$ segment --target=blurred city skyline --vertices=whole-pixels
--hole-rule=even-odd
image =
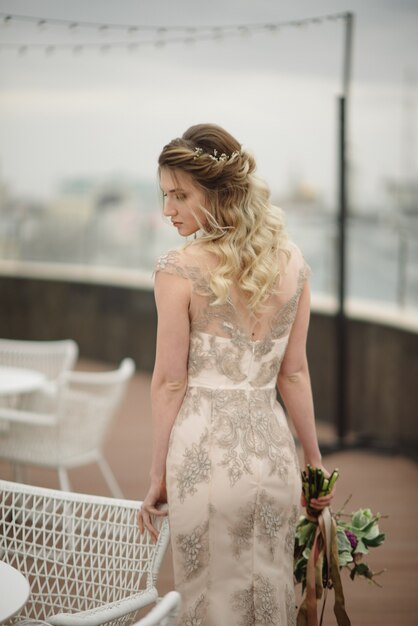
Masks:
[[[155,181],[156,160],[162,145],[194,123],[208,121],[223,125],[256,154],[260,172],[275,193],[285,195],[293,183],[301,182],[328,205],[335,205],[336,147],[336,97],[341,91],[343,47],[343,21],[338,21],[229,38],[143,47],[131,52],[116,49],[71,51],[57,49],[50,53],[30,48],[23,54],[3,48],[0,55],[0,179],[18,195],[45,198],[52,197],[63,180],[80,177],[128,176]],[[353,205],[357,210],[390,202],[385,193],[385,180],[417,179],[418,2],[413,1],[303,0],[279,5],[275,2],[215,1],[204,4],[183,0],[176,2],[83,2],[76,0],[70,3],[47,0],[0,0],[0,12],[81,21],[169,26],[220,25],[278,22],[347,11],[355,12],[352,89],[350,96],[350,156]],[[123,39],[120,32],[101,33],[81,27],[71,34],[62,26],[15,23],[1,26],[1,41],[23,44],[44,42],[57,44],[68,41],[81,46],[91,42],[111,42]]]

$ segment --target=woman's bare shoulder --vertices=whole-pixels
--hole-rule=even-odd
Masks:
[[[215,254],[207,249],[203,244],[197,242],[186,246],[181,251],[181,257],[184,264],[190,267],[198,268],[202,271],[213,269],[217,264],[217,260]]]

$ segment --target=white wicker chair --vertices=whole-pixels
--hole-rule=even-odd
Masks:
[[[8,406],[17,404],[18,408],[25,410],[41,410],[51,405],[51,397],[56,391],[61,375],[74,367],[78,354],[78,346],[73,340],[43,341],[0,339],[0,366],[5,366],[23,368],[34,370],[44,375],[46,379],[45,385],[38,391],[21,395],[17,398],[2,400],[1,404]]]
[[[141,535],[137,526],[138,502],[81,494],[69,493],[0,480],[0,558],[18,570],[28,579],[31,589],[29,600],[19,613],[6,623],[11,624],[25,620],[42,620],[53,626],[97,626],[106,623],[110,626],[119,626],[136,621],[138,609],[155,602],[158,596],[156,585],[157,577],[169,538],[168,521],[166,517],[155,518],[155,523],[160,530],[158,541],[154,545],[148,532]]]
[[[68,475],[68,469],[90,463],[97,463],[111,492],[114,497],[123,498],[123,494],[111,470],[102,453],[104,439],[111,420],[120,403],[128,380],[132,377],[135,367],[132,359],[124,359],[117,370],[104,372],[66,372],[62,374],[56,408],[52,413],[44,413],[23,411],[0,406],[0,420],[6,423],[7,427],[0,432],[0,458],[11,461],[17,469],[14,477],[21,483],[21,465],[32,465],[55,468],[58,472],[60,488],[66,491],[71,491]]]
[[[169,591],[148,614],[137,622],[134,626],[172,626],[174,624],[179,612],[181,604],[181,597],[179,593],[175,591]]]
[[[43,373],[50,382],[58,379],[62,372],[72,369],[76,360],[78,353],[78,348],[76,343],[72,340],[48,341],[30,341],[22,340],[0,339],[0,365],[32,369]]]

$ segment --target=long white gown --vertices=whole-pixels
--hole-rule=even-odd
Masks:
[[[277,400],[276,381],[296,314],[300,295],[308,273],[308,268],[298,248],[290,243],[288,257],[281,253],[283,269],[277,288],[258,317],[251,316],[237,290],[232,289],[226,305],[214,305],[214,295],[210,288],[210,259],[196,245],[161,256],[155,269],[190,281],[191,293],[190,315],[191,325],[187,392],[172,429],[167,460],[167,485],[175,584],[182,597],[182,611],[178,624],[182,626],[290,626],[296,624],[293,573],[293,551],[301,488],[300,471],[294,443],[283,409]]]

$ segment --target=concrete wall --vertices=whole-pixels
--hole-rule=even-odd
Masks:
[[[156,314],[153,294],[150,289],[136,286],[115,286],[79,280],[51,280],[0,275],[0,337],[7,338],[38,340],[73,338],[79,345],[81,356],[115,363],[129,355],[135,360],[137,369],[152,371],[156,333]],[[349,319],[348,388],[349,427],[362,441],[393,449],[415,453],[418,447],[417,391],[418,385],[418,333],[370,321]],[[308,346],[308,352],[317,418],[329,422],[334,422],[336,400],[335,385],[336,357],[334,316],[313,311]]]

